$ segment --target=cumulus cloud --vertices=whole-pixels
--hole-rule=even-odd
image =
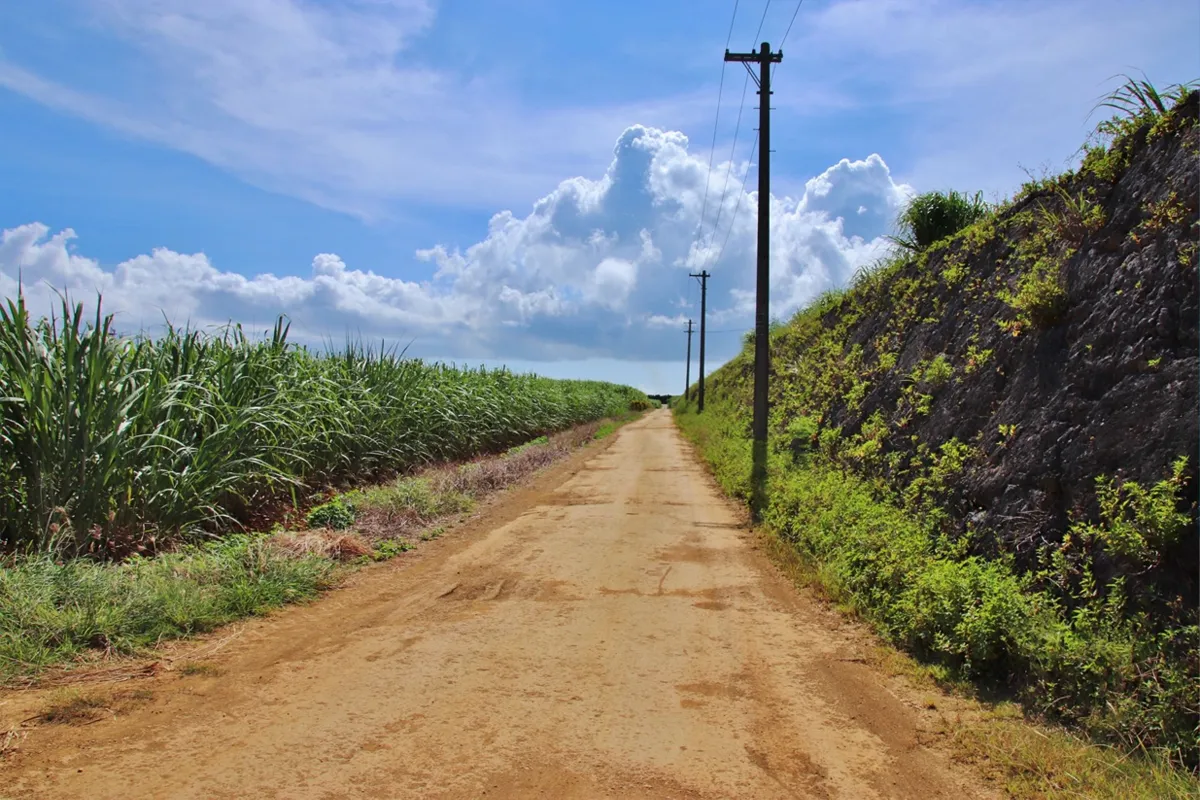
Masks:
[[[742,186],[753,165],[742,163],[717,164],[710,175],[705,157],[690,153],[686,135],[635,124],[618,137],[608,169],[598,177],[565,179],[522,217],[506,210],[493,216],[482,239],[464,248],[438,243],[416,252],[411,265],[348,265],[332,252],[315,255],[308,276],[243,275],[219,269],[203,253],[183,254],[162,247],[110,267],[73,251],[73,230],[53,231],[39,222],[5,230],[0,241],[0,289],[12,295],[19,274],[30,298],[45,309],[54,297],[50,287],[68,290],[83,302],[99,291],[125,327],[154,326],[166,316],[175,322],[269,324],[278,313],[288,314],[298,335],[319,339],[357,331],[366,336],[416,340],[416,352],[451,357],[545,360],[586,358],[667,359],[678,356],[679,343],[663,331],[698,315],[688,304],[689,271],[710,270],[709,321],[731,326],[752,324],[757,196]],[[826,289],[844,283],[858,267],[881,254],[886,230],[911,189],[894,181],[884,160],[875,154],[859,160],[844,159],[807,182],[801,197],[771,197],[772,314],[787,315]],[[395,272],[411,275],[423,267],[428,274],[422,281],[393,277]]]

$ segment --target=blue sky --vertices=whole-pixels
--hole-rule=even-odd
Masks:
[[[353,334],[399,341],[418,356],[625,381],[655,392],[682,386],[683,320],[698,317],[698,293],[687,272],[710,269],[710,369],[733,355],[752,320],[756,188],[753,85],[736,124],[746,75],[736,63],[725,69],[714,151],[714,120],[733,1],[571,2],[461,0],[41,0],[0,6],[0,291],[12,295],[20,272],[30,301],[47,308],[54,286],[87,301],[99,290],[124,327],[155,326],[163,317],[204,325],[233,319],[265,329],[276,313],[288,313],[297,336],[314,342]],[[979,189],[994,200],[1010,194],[1032,173],[1067,167],[1095,121],[1087,115],[1117,73],[1141,69],[1160,86],[1200,77],[1200,5],[1191,0],[803,0],[775,75],[772,178],[772,312],[785,316],[880,255],[895,212],[911,192],[937,188]],[[764,38],[776,46],[797,9],[794,0],[738,0],[730,47],[743,51]]]

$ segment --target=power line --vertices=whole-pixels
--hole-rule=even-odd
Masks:
[[[739,188],[738,201],[736,205],[730,222],[730,226],[717,257],[717,262],[722,257],[736,222],[737,215],[745,195],[745,184],[750,172],[750,165],[748,162],[746,173],[743,175],[741,184]],[[751,150],[751,159],[753,159],[754,153],[758,143],[758,135],[757,132]]]
[[[708,194],[719,124],[719,117],[723,93],[723,85],[725,69],[725,65],[723,61],[719,85],[717,106],[714,121],[714,129],[710,151],[710,158],[706,180],[705,190],[702,203],[702,211],[697,230],[697,240],[701,239],[706,214]],[[731,41],[739,0],[735,1],[727,38],[726,49]]]
[[[792,29],[804,0],[798,0],[795,10],[783,37],[780,43],[780,51],[782,51],[783,44],[785,43]],[[772,68],[771,76],[773,81],[775,70],[779,69],[777,63]]]
[[[739,0],[735,0],[733,12],[727,36],[727,41],[726,48],[731,41]]]
[[[767,0],[761,19],[752,44],[752,49],[758,45],[758,38],[761,33],[771,2],[771,0]]]
[[[795,10],[783,37],[780,42],[780,48],[782,49],[783,44],[785,43],[798,15],[800,8],[803,4],[804,0],[799,0]]]
[[[718,207],[717,214],[713,224],[713,229],[709,239],[709,248],[715,239],[719,226],[724,200],[727,195],[730,174],[732,170],[737,141],[740,131],[740,122],[744,108],[744,104],[750,78],[749,72],[747,73],[744,84],[733,140],[729,162],[729,167],[726,172],[725,181]]]

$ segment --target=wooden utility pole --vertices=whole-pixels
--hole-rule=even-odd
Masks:
[[[687,335],[687,355],[685,377],[685,384],[684,401],[686,405],[688,397],[688,391],[690,388],[690,366],[691,348],[693,329],[693,321],[689,319],[686,331]]]
[[[705,356],[706,304],[707,280],[710,275],[707,271],[703,270],[698,274],[690,274],[691,277],[698,278],[701,283],[701,309],[699,354],[698,407],[697,413],[703,413],[705,401]]]
[[[754,443],[754,475],[751,481],[760,491],[765,481],[768,416],[769,348],[769,275],[770,131],[771,63],[782,61],[782,52],[772,53],[767,42],[762,42],[759,52],[733,53],[726,49],[724,60],[742,62],[758,86],[760,99],[758,201],[757,282],[755,330],[755,357],[752,432]],[[759,64],[759,73],[756,77],[750,63]]]

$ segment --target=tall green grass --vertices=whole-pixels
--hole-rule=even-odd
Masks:
[[[294,500],[301,489],[505,449],[547,432],[621,413],[645,396],[632,388],[594,381],[555,380],[497,370],[460,368],[405,358],[402,353],[348,343],[340,352],[316,353],[288,341],[288,324],[281,318],[267,338],[253,341],[236,325],[215,333],[169,327],[160,338],[120,336],[97,302],[94,318],[63,298],[60,315],[36,320],[21,295],[0,306],[0,550],[29,553],[118,554],[154,549],[163,543],[233,529],[255,520],[270,504]]]
[[[336,562],[316,555],[290,556],[273,547],[264,537],[235,534],[214,542],[191,546],[151,558],[133,557],[120,564],[100,563],[86,558],[57,561],[46,555],[26,559],[18,567],[0,569],[0,681],[69,660],[88,651],[131,653],[169,639],[205,632],[236,619],[316,596],[336,580]]]
[[[898,231],[896,235],[889,237],[893,242],[908,250],[919,252],[926,249],[935,243],[951,236],[986,216],[990,210],[981,193],[970,195],[952,190],[948,192],[931,191],[921,194],[911,199],[899,216],[897,223]]]

